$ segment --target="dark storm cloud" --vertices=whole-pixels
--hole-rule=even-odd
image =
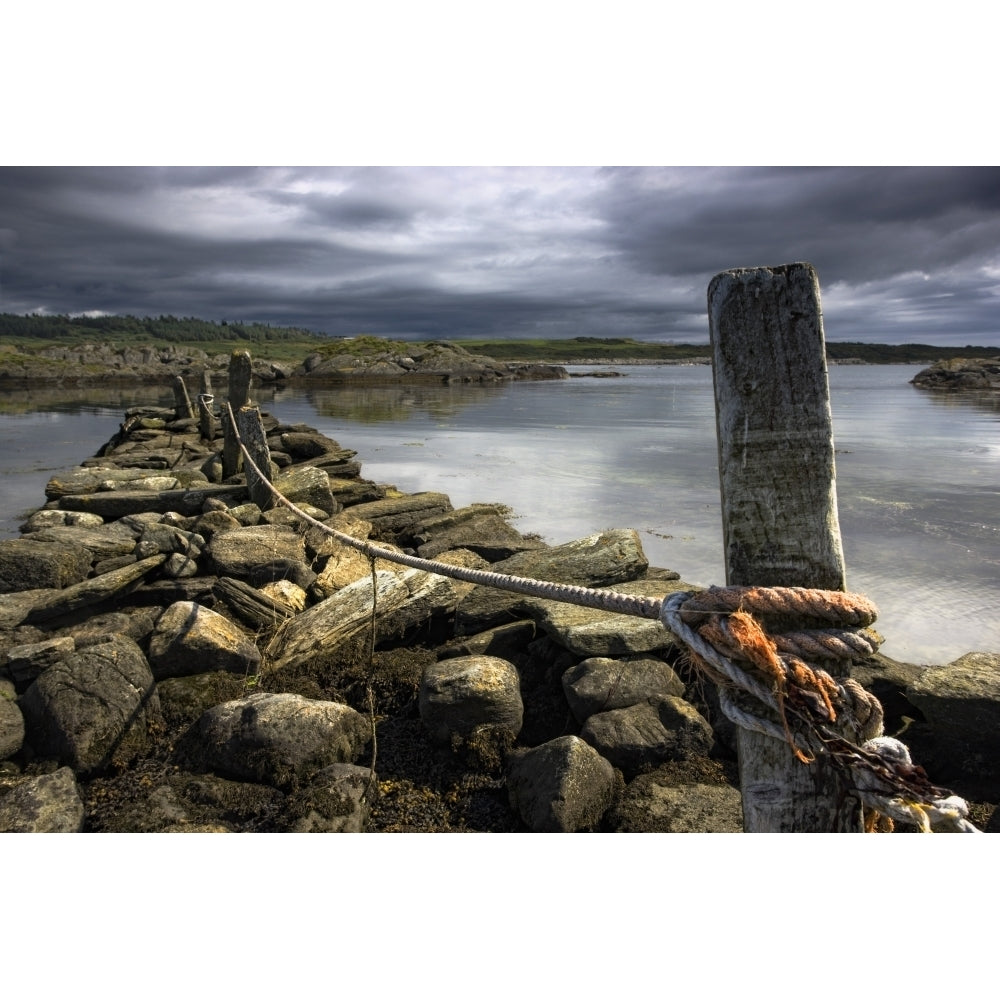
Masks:
[[[298,325],[344,336],[361,332],[420,337],[626,336],[706,341],[705,292],[712,275],[725,268],[808,260],[819,269],[828,338],[965,344],[1000,342],[997,313],[1000,284],[1000,170],[990,168],[351,168],[149,167],[145,168],[0,168],[0,309],[7,312],[174,314]]]

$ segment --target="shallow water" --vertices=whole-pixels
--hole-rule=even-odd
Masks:
[[[724,583],[715,426],[710,369],[706,366],[633,366],[616,368],[627,377],[482,386],[404,386],[262,391],[260,402],[283,421],[309,423],[358,453],[363,476],[410,491],[437,490],[448,493],[456,507],[475,502],[503,502],[513,509],[517,528],[559,543],[610,527],[635,527],[651,563],[676,570],[693,584]],[[877,627],[887,637],[884,653],[917,663],[946,662],[972,649],[1000,652],[1000,408],[987,398],[933,395],[909,385],[915,366],[831,366],[830,378],[837,453],[838,495],[849,588],[867,593],[882,609]],[[14,537],[25,509],[41,505],[48,476],[90,455],[113,434],[134,397],[105,406],[78,393],[76,398],[38,400],[19,415],[0,413],[5,445],[0,467],[0,537]],[[169,387],[158,394],[160,405],[173,405]]]

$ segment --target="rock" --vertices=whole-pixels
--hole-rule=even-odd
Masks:
[[[562,686],[574,716],[582,725],[592,714],[630,706],[666,695],[682,697],[684,693],[684,684],[671,667],[662,660],[649,657],[637,657],[621,660],[595,656],[583,661],[566,671],[562,677]]]
[[[671,649],[675,637],[659,621],[581,607],[554,601],[529,601],[526,606],[543,630],[556,642],[578,656],[588,657],[624,656]],[[668,581],[637,580],[617,585],[611,589],[620,593],[660,598],[679,589],[688,589],[685,584]]]
[[[11,681],[0,679],[0,761],[7,760],[19,752],[23,745],[25,732],[24,719],[21,711],[17,704],[15,687]]]
[[[20,527],[22,534],[27,534],[47,528],[67,526],[96,527],[103,525],[104,521],[97,515],[51,509],[42,509],[31,515]]]
[[[217,575],[224,576],[249,577],[258,566],[276,559],[287,559],[303,562],[306,557],[303,538],[292,529],[284,526],[258,525],[215,534],[207,548]]]
[[[920,709],[934,730],[936,739],[949,751],[952,758],[950,770],[975,774],[994,774],[1000,771],[1000,653],[971,652],[944,666],[926,667],[906,689],[906,697]]]
[[[157,523],[144,525],[138,541],[149,546],[149,550],[166,554],[179,554],[197,560],[206,546],[206,538],[199,534],[165,523]]]
[[[616,832],[695,833],[743,833],[742,801],[739,789],[727,783],[678,781],[668,768],[660,768],[639,776],[629,784],[608,818]]]
[[[159,608],[130,608],[128,612],[110,612],[93,616],[80,623],[67,626],[63,631],[74,640],[76,648],[80,649],[99,642],[105,642],[109,634],[118,634],[128,637],[144,648],[161,612]]]
[[[293,468],[281,473],[273,479],[273,485],[285,498],[299,506],[310,506],[322,510],[327,517],[337,512],[340,508],[340,504],[334,500],[330,487],[329,474],[318,468],[306,465]]]
[[[937,390],[1000,390],[1000,357],[986,359],[980,358],[969,359],[960,357],[939,361],[918,373],[911,381],[916,387]]]
[[[85,811],[73,771],[66,766],[52,773],[18,780],[7,794],[0,797],[0,833],[74,833],[83,831]]]
[[[581,731],[581,736],[630,779],[645,768],[657,766],[665,761],[685,759],[710,753],[714,739],[711,727],[692,705],[680,698],[668,696],[647,702],[590,716]]]
[[[326,598],[347,586],[366,577],[370,577],[371,569],[369,558],[360,551],[345,544],[331,540],[335,548],[327,547],[329,554],[314,584],[319,594]],[[375,559],[376,571],[396,572],[399,565],[383,559]],[[398,547],[386,543],[379,543],[384,547],[399,552]]]
[[[470,656],[445,660],[426,667],[421,680],[419,694],[419,709],[421,721],[434,742],[447,745],[453,737],[466,738],[479,727],[486,726],[506,731],[516,738],[521,729],[524,711],[519,688],[519,677],[516,667],[508,661],[493,656]]]
[[[491,563],[508,558],[521,551],[548,548],[542,541],[526,539],[505,520],[498,505],[476,504],[468,507],[419,520],[411,527],[407,542],[417,547],[417,552],[422,558],[433,559],[445,551],[463,548],[475,552]]]
[[[611,586],[640,578],[649,566],[636,531],[629,529],[613,529],[554,547],[521,553],[492,565],[492,571],[504,574],[589,587]],[[462,600],[456,615],[456,635],[468,635],[529,616],[531,598],[478,585]]]
[[[37,532],[25,538],[0,540],[0,593],[17,592],[35,589],[61,589],[83,581],[89,573],[93,559],[91,551],[82,545],[64,541],[39,541]]]
[[[150,640],[149,662],[156,679],[221,670],[248,674],[256,672],[261,662],[261,656],[254,643],[226,618],[194,602],[180,601],[167,608],[159,618]]]
[[[321,768],[337,763],[354,763],[370,742],[371,726],[368,719],[348,706],[334,702],[310,700],[294,694],[273,694],[261,692],[239,700],[228,702],[210,709],[199,719],[198,728],[206,765],[223,777],[258,782],[285,789],[306,781]]]
[[[166,513],[174,510],[188,516],[200,512],[206,499],[211,497],[222,499],[228,504],[240,503],[246,500],[247,490],[244,485],[207,485],[194,489],[153,492],[140,490],[114,491],[99,493],[66,495],[59,500],[60,508],[69,511],[82,511],[98,515],[107,520],[117,520],[130,515],[148,512]]]
[[[289,831],[297,833],[363,833],[368,826],[371,802],[377,797],[378,783],[370,769],[351,764],[333,764],[318,771],[305,786],[295,791],[289,798],[285,810],[289,820]]]
[[[241,523],[227,511],[211,510],[201,515],[195,520],[192,530],[208,541],[218,532],[230,531],[240,527]],[[258,522],[260,515],[258,507]]]
[[[533,832],[573,832],[597,827],[614,798],[616,787],[615,773],[611,764],[578,736],[566,735],[531,749],[515,751],[510,755],[507,772],[507,787],[511,807]]]
[[[9,673],[17,691],[22,694],[41,673],[75,651],[76,643],[73,637],[59,637],[35,643],[20,645],[9,650],[7,664]]]
[[[37,756],[58,760],[70,766],[77,774],[91,774],[112,764],[119,765],[129,762],[144,748],[151,728],[160,722],[159,705],[152,674],[145,658],[136,643],[121,636],[110,636],[107,641],[74,652],[42,673],[20,699],[26,725],[26,741]]]
[[[329,469],[331,495],[344,507],[349,507],[375,501],[385,497],[385,489],[370,481],[356,478],[359,474],[359,470],[341,470]]]
[[[395,542],[399,536],[409,533],[415,524],[433,515],[437,515],[453,510],[448,495],[436,492],[420,492],[381,499],[352,506],[350,510],[351,517],[368,521],[372,526],[372,537],[388,541]]]
[[[82,546],[90,550],[92,562],[98,562],[132,554],[135,546],[135,536],[129,526],[116,522],[95,527],[67,526],[46,528],[34,533],[32,539],[60,544]]]
[[[302,587],[290,580],[283,579],[264,584],[260,589],[260,593],[265,597],[285,606],[295,613],[303,611],[306,607],[308,596],[306,590]]]
[[[538,629],[533,621],[527,620],[496,627],[463,639],[455,639],[447,645],[438,649],[438,659],[444,659],[475,655],[490,655],[508,659],[510,654],[524,650],[537,637]]]
[[[196,723],[207,710],[224,702],[234,700],[246,694],[246,679],[234,673],[218,670],[212,670],[205,673],[170,677],[156,682],[162,716],[169,727],[186,728]]]

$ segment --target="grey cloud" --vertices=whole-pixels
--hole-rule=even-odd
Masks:
[[[373,333],[427,337],[619,336],[706,341],[705,290],[713,274],[730,267],[808,260],[819,269],[829,339],[998,343],[996,307],[1000,270],[1000,168],[548,168],[90,167],[86,168],[0,168],[0,308],[6,311],[169,313],[298,325],[335,334]]]

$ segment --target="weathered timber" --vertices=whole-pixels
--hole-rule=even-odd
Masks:
[[[215,593],[240,619],[253,628],[265,630],[272,628],[294,615],[294,610],[282,601],[275,600],[244,581],[237,579],[219,578],[216,582],[214,588]]]
[[[195,412],[182,376],[177,375],[174,380],[175,412],[175,416],[177,420],[188,419],[195,419]]]
[[[202,439],[210,443],[214,440],[216,432],[216,422],[213,410],[214,396],[207,393],[202,393],[198,395],[199,428]]]
[[[250,499],[263,510],[270,510],[275,502],[269,487],[270,455],[259,407],[246,405],[235,411],[237,428],[253,464],[247,463],[245,468]],[[254,469],[253,465],[260,471],[261,475]]]
[[[845,571],[837,510],[833,438],[818,278],[811,264],[798,263],[780,266],[728,270],[715,276],[708,288],[708,309],[712,344],[727,582],[732,585],[801,586],[844,591]],[[860,832],[862,825],[860,802],[850,795],[837,772],[821,758],[808,765],[798,762],[785,742],[740,729],[738,742],[745,831],[752,832]]]

